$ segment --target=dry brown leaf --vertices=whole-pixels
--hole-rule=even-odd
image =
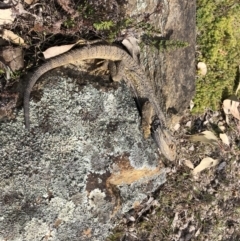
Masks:
[[[71,6],[72,4],[70,0],[57,0],[58,4],[68,13],[71,14],[75,13],[75,11]]]
[[[59,55],[68,51],[74,46],[78,43],[74,43],[76,44],[71,44],[67,45],[57,46],[51,47],[44,51],[43,54],[46,60],[47,59],[51,58],[58,55]]]
[[[205,63],[203,62],[199,62],[197,65],[197,67],[199,71],[199,73],[203,76],[205,76],[207,73],[207,67]]]
[[[202,132],[198,134],[190,136],[190,140],[195,141],[199,141],[205,143],[216,145],[218,144],[218,138],[210,131],[206,131]]]
[[[2,38],[15,44],[17,44],[23,46],[25,45],[24,40],[20,37],[12,32],[12,31],[4,29],[2,32],[1,36]]]
[[[183,164],[191,169],[194,169],[194,167],[193,163],[189,160],[185,160],[184,159]]]
[[[231,114],[231,110],[230,112],[231,106],[231,100],[229,99],[227,99],[223,101],[223,109],[225,114],[227,115]]]
[[[40,17],[25,10],[23,5],[18,0],[18,4],[14,5],[14,8],[4,9],[0,9],[0,25],[9,24],[10,24],[14,21],[17,16],[22,15],[24,14],[33,16],[38,22],[44,21]]]
[[[23,48],[21,47],[16,47],[10,46],[12,47],[5,47],[0,54],[0,58],[9,66],[12,71],[16,71],[22,69],[24,66],[23,52]]]
[[[239,120],[240,120],[240,114],[238,110],[239,102],[240,101],[236,101],[232,99],[225,99],[223,102],[223,109],[225,113],[225,114],[229,115],[227,114],[232,114],[233,116]]]
[[[194,103],[191,99],[190,104],[190,110],[192,110],[194,106]]]
[[[230,146],[230,144],[228,136],[225,134],[220,134],[219,136],[220,138],[223,142],[225,144],[229,146]]]
[[[18,15],[30,15],[35,18],[36,22],[43,22],[42,14],[39,16],[31,13],[25,10],[23,5],[19,2],[17,6],[15,7],[17,10]]]
[[[57,46],[51,47],[44,51],[43,54],[45,58],[46,59],[51,58],[66,52],[70,50],[74,46],[79,44],[79,45],[83,44],[83,41],[86,45],[86,40],[79,39],[76,43],[67,45]],[[98,41],[94,41],[92,42],[96,42]]]
[[[38,32],[42,32],[47,29],[42,25],[43,24],[37,23],[33,26],[34,27],[30,29],[29,32],[30,33],[33,31]]]
[[[8,8],[10,9],[0,9],[0,25],[9,24],[11,24],[14,20],[16,15],[14,13],[12,8]]]
[[[139,62],[140,48],[138,44],[139,42],[140,41],[133,37],[128,37],[122,41],[122,43],[128,50],[132,56],[135,61]]]
[[[24,2],[30,5],[31,5],[34,0],[24,0]]]
[[[213,159],[209,157],[203,159],[202,160],[198,166],[194,168],[193,172],[192,170],[193,175],[195,175],[204,170],[208,168],[216,166],[219,162],[218,160]]]

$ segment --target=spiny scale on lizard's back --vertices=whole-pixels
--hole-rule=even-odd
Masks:
[[[136,71],[132,71],[126,70],[125,73],[126,81],[128,81],[130,85],[133,85],[134,91],[135,89],[137,96],[135,97],[147,98],[154,106],[155,114],[160,118],[161,122],[161,123],[165,125],[166,123],[165,117],[160,109],[160,107],[155,96],[154,90],[151,85],[150,80],[149,82],[145,74],[141,69],[139,66],[138,69]]]
[[[75,59],[79,60],[92,59],[97,59],[95,58],[104,59],[110,59],[115,61],[120,60],[122,60],[124,52],[126,56],[126,52],[125,52],[117,47],[113,46],[97,45],[98,46],[93,46],[89,48],[87,47],[78,50],[74,50],[68,53],[69,54]]]

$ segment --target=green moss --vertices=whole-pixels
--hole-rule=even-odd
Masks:
[[[154,226],[153,224],[148,222],[149,221],[144,221],[140,223],[139,228],[140,230],[149,231],[150,232]]]
[[[107,241],[117,241],[121,240],[121,239],[124,235],[124,231],[118,230],[116,231],[115,229],[114,234],[110,235],[106,240]]]
[[[69,29],[70,28],[71,28],[75,27],[76,23],[74,19],[71,18],[67,19],[67,20],[63,22],[63,26]]]
[[[223,1],[225,2],[214,0],[216,1],[197,0],[197,33],[198,31],[197,41],[198,51],[199,55],[196,62],[200,61],[206,63],[208,71],[206,76],[197,78],[197,82],[196,95],[194,101],[195,105],[194,112],[202,112],[205,108],[218,109],[220,106],[221,100],[234,91],[237,69],[239,64],[240,48],[240,20],[238,12],[240,8],[240,6],[236,4],[231,0]]]
[[[100,31],[101,30],[110,30],[112,26],[113,28],[114,24],[111,20],[109,21],[104,21],[96,23],[93,24],[93,25],[96,29],[96,30]]]
[[[157,43],[158,49],[161,51],[167,50],[165,51],[171,50],[175,50],[180,48],[184,48],[188,46],[189,44],[187,42],[179,40],[159,40]]]
[[[133,28],[134,29],[144,31],[144,33],[152,38],[156,35],[160,33],[154,26],[147,22],[142,21],[138,22],[132,19],[126,18],[118,18],[120,19],[110,20],[103,20],[93,23],[93,27],[103,36],[107,42],[112,42],[116,41],[117,37],[122,30],[127,29]],[[159,48],[163,46],[163,44],[158,41],[159,47]],[[151,43],[152,45],[156,45],[156,44],[153,40]],[[175,47],[176,43],[176,42],[170,44],[168,45],[174,44]],[[179,45],[179,42],[176,44]],[[168,46],[166,47],[171,47],[169,46]]]
[[[96,12],[93,5],[90,4],[86,1],[83,2],[83,3],[79,5],[77,9],[80,14],[83,14],[81,15],[85,18],[93,17],[94,16]]]

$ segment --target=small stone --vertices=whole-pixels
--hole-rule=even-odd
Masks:
[[[220,171],[224,169],[226,165],[226,162],[223,162],[219,164],[217,168],[218,171]]]
[[[175,132],[176,131],[179,130],[180,126],[180,124],[178,122],[174,127]]]
[[[204,127],[205,126],[211,121],[207,120],[203,122]]]
[[[203,62],[199,62],[197,65],[198,71],[199,69],[199,74],[203,76],[205,76],[207,73],[207,67],[205,63]]]
[[[190,151],[194,151],[194,149],[195,149],[193,145],[189,148]]]
[[[192,110],[194,106],[194,103],[191,99],[190,104],[190,110]]]
[[[135,218],[132,216],[131,217],[130,215],[129,220],[133,222],[135,221]]]

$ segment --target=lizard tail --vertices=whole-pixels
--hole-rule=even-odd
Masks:
[[[73,63],[74,61],[71,56],[72,55],[68,53],[62,56],[61,62],[60,60],[59,62],[57,57],[52,59],[51,59],[41,66],[35,71],[28,84],[24,94],[24,111],[25,125],[26,129],[30,130],[29,112],[29,108],[30,94],[33,87],[38,79],[44,74],[50,70],[65,65],[69,63]]]

